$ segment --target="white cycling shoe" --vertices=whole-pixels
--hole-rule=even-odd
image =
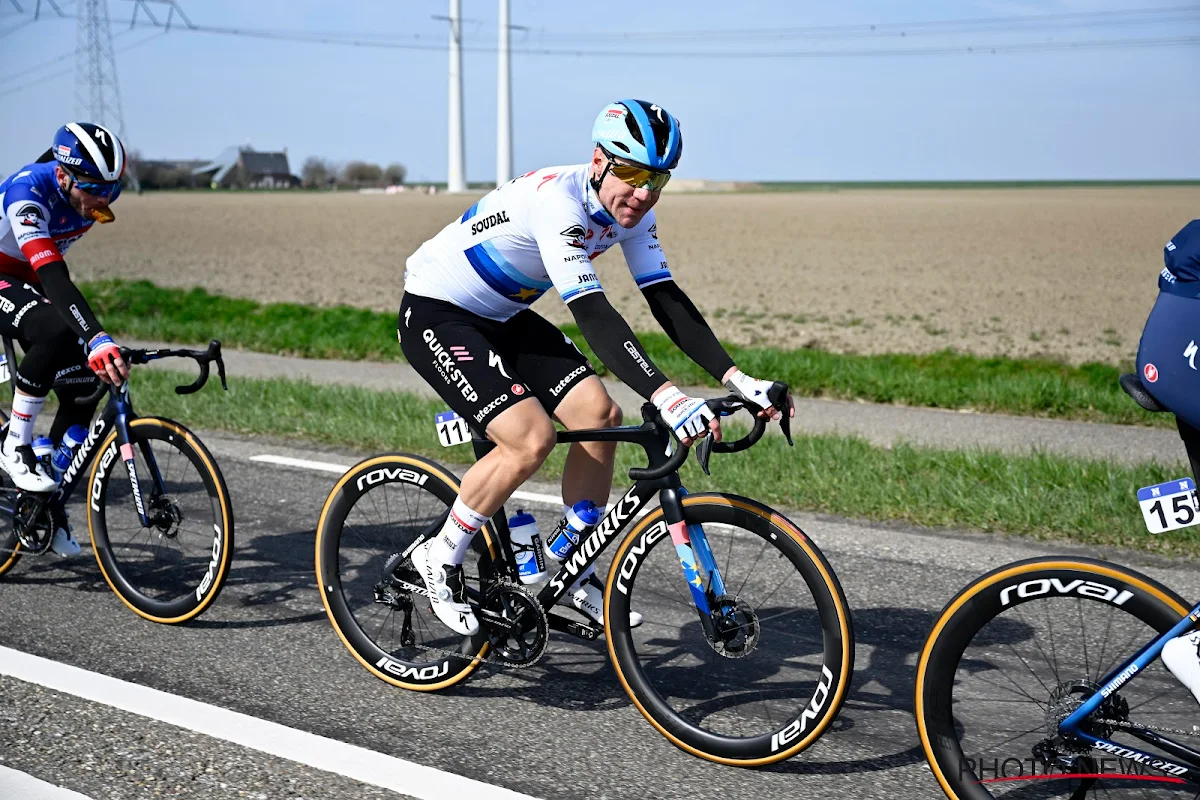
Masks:
[[[1195,697],[1200,702],[1200,644],[1200,631],[1195,631],[1168,641],[1163,647],[1160,657],[1166,667]]]
[[[18,488],[24,491],[42,493],[50,492],[57,488],[57,484],[52,476],[48,474],[33,452],[31,444],[18,445],[10,450],[5,450],[6,440],[0,447],[0,467]]]
[[[434,540],[429,540],[416,547],[410,555],[411,562],[424,581],[432,608],[439,620],[456,633],[468,636],[479,632],[479,623],[466,599],[462,565],[434,565],[429,563],[428,552]]]
[[[576,583],[573,589],[559,599],[558,604],[574,608],[589,618],[595,625],[603,627],[603,584],[594,572]],[[644,617],[636,611],[629,611],[629,624],[631,628],[641,626]]]
[[[81,551],[81,547],[73,535],[67,516],[67,508],[62,508],[65,526],[57,528],[51,542],[50,549],[59,556],[68,557],[76,555]]]

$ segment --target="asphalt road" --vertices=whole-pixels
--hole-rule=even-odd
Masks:
[[[373,678],[353,659],[331,630],[315,586],[313,552],[315,519],[335,475],[250,462],[250,456],[266,453],[350,464],[358,455],[201,433],[222,466],[235,504],[237,545],[234,566],[221,598],[201,619],[176,628],[151,624],[131,614],[108,590],[88,549],[75,559],[26,558],[0,582],[0,645],[540,797],[577,799],[858,797],[862,799],[942,797],[922,759],[911,717],[915,657],[937,612],[956,591],[983,571],[1012,560],[1050,551],[1034,543],[977,534],[936,533],[889,525],[867,525],[810,514],[790,514],[827,554],[847,592],[857,632],[856,668],[848,700],[833,730],[804,754],[760,771],[705,763],[673,747],[644,721],[618,685],[602,645],[553,639],[541,664],[519,671],[483,668],[464,684],[434,695],[405,692]],[[0,764],[100,800],[152,798],[377,798],[402,796],[286,760],[9,678],[0,678]],[[1120,552],[1100,554],[1143,569],[1190,598],[1200,591],[1194,567]]]

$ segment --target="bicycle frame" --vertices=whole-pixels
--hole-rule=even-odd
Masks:
[[[1189,782],[1200,783],[1200,752],[1150,730],[1144,729],[1122,729],[1134,737],[1158,747],[1184,764],[1174,763],[1160,756],[1098,737],[1083,730],[1082,726],[1086,719],[1097,710],[1107,697],[1132,680],[1158,657],[1165,643],[1190,631],[1200,619],[1200,602],[1171,629],[1149,642],[1137,653],[1112,670],[1101,683],[1098,691],[1058,725],[1060,734],[1068,738],[1084,742],[1096,749],[1133,760]]]
[[[657,492],[681,566],[706,633],[713,636],[711,609],[705,587],[709,587],[715,597],[725,596],[725,586],[701,525],[685,525],[681,500],[687,493],[675,469],[661,478],[637,481],[613,505],[588,536],[577,543],[559,569],[537,595],[537,601],[548,613],[575,582],[624,531]],[[671,439],[651,422],[651,411],[643,411],[648,421],[642,425],[557,432],[558,444],[591,441],[627,442],[640,445],[648,455],[651,470],[662,468],[671,460],[666,452]],[[490,520],[497,534],[499,550],[508,575],[515,582],[518,578],[517,564],[512,552],[505,508],[503,506]],[[549,614],[551,627],[590,639],[596,639],[602,631]],[[477,458],[481,458],[495,446],[489,441],[476,438],[473,442]]]

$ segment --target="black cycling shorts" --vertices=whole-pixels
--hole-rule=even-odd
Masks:
[[[487,319],[449,303],[405,292],[399,311],[398,330],[401,347],[408,362],[469,425],[479,432],[485,431],[488,422],[503,410],[532,395],[551,413],[572,387],[596,371],[570,339],[546,319],[527,308],[503,323]]]
[[[0,275],[0,331],[20,342],[25,354],[16,372],[16,383],[21,390],[33,396],[47,396],[54,381],[68,384],[79,383],[89,394],[95,386],[95,378],[87,366],[86,347],[57,311],[36,287],[9,275]]]

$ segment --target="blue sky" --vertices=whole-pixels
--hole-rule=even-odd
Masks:
[[[1028,0],[1024,2],[742,2],[733,16],[729,2],[704,0],[608,0],[601,4],[537,0],[512,0],[512,24],[531,28],[513,35],[513,48],[580,52],[581,56],[513,53],[515,171],[583,161],[590,155],[590,123],[606,102],[628,95],[658,102],[682,120],[686,139],[680,177],[720,179],[860,180],[1200,178],[1200,11],[1150,15],[1153,24],[1098,17],[1013,31],[997,24],[960,24],[941,34],[926,26],[886,27],[899,23],[1160,8],[1183,3]],[[345,32],[437,50],[391,49],[311,43],[128,27],[132,0],[109,0],[128,144],[150,158],[206,158],[235,143],[269,150],[287,146],[295,172],[309,155],[407,164],[411,181],[446,179],[447,42],[445,0],[412,0],[406,3],[360,0],[177,0],[194,24],[226,28]],[[32,19],[33,0],[18,0],[25,13],[0,0],[0,116],[3,120],[0,172],[9,173],[44,151],[56,127],[74,113],[74,20]],[[497,1],[463,0],[465,47],[493,50],[464,54],[468,179],[481,182],[495,177]],[[1006,45],[1190,37],[1190,45],[1005,52]],[[857,38],[800,31],[772,38],[762,32],[861,24]],[[914,55],[864,54],[919,48],[967,48],[1001,52]],[[807,53],[803,56],[724,57],[726,51]],[[673,39],[663,32],[716,32]],[[856,50],[859,55],[813,55]],[[70,15],[73,1],[57,0]],[[64,60],[27,72],[62,55]]]

